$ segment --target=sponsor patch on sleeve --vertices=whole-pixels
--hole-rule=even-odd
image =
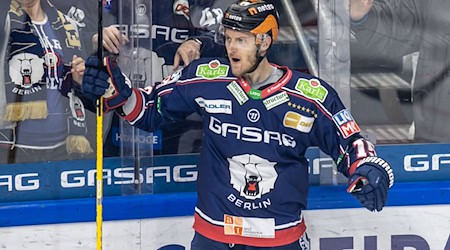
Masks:
[[[348,110],[344,109],[332,116],[334,122],[337,126],[343,137],[346,138],[350,137],[352,135],[361,131],[359,127]]]
[[[292,128],[304,133],[309,133],[311,130],[315,119],[312,117],[303,116],[295,112],[289,111],[285,114],[285,116],[283,120],[283,125],[286,127]]]

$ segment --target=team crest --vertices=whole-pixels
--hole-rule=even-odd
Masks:
[[[34,86],[32,85],[40,82],[44,74],[44,60],[38,57],[37,55],[29,53],[21,53],[12,57],[9,61],[9,71],[10,77],[13,83],[18,87],[24,89],[30,89]]]
[[[251,200],[259,199],[263,195],[270,192],[273,189],[278,176],[275,167],[276,163],[272,162],[253,154],[246,154],[242,155],[234,156],[232,158],[228,158],[230,173],[230,183],[232,184],[233,188],[239,191],[240,195]]]

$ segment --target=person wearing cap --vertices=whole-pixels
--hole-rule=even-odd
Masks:
[[[82,86],[83,93],[94,101],[103,96],[105,110],[113,110],[132,125],[144,130],[153,131],[164,124],[176,122],[195,112],[202,117],[204,135],[202,151],[199,158],[197,187],[198,199],[195,209],[193,227],[196,232],[191,244],[191,250],[230,249],[252,249],[304,250],[309,249],[309,240],[306,234],[306,224],[302,212],[307,206],[308,184],[308,162],[304,154],[309,146],[317,146],[334,159],[340,172],[349,178],[348,191],[365,207],[371,211],[381,211],[386,204],[388,191],[395,181],[390,164],[376,155],[375,146],[360,135],[360,129],[348,110],[343,105],[334,89],[324,81],[313,76],[270,63],[265,56],[278,35],[278,13],[273,4],[258,0],[242,0],[234,3],[226,9],[219,34],[227,52],[227,58],[200,58],[168,77],[159,86],[142,89],[130,88],[129,81],[121,73],[115,62],[109,56],[104,59],[105,68],[99,68],[96,56],[88,58]]]

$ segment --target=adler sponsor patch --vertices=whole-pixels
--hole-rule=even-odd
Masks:
[[[334,122],[337,126],[343,137],[346,138],[350,137],[352,135],[361,131],[359,127],[348,110],[344,109],[332,116]]]
[[[199,97],[195,99],[195,100],[199,106],[209,113],[213,113],[232,114],[232,102],[229,100],[219,100],[221,99],[213,100],[207,100],[201,97]]]
[[[228,75],[229,67],[228,65],[221,65],[221,63],[217,60],[213,60],[206,64],[201,64],[197,66],[196,72],[196,76],[201,77],[208,79],[212,79],[220,77],[224,77]]]
[[[314,123],[315,119],[316,118],[312,117],[304,116],[295,112],[289,111],[285,114],[283,121],[283,125],[286,127],[295,129],[301,132],[308,133],[310,132]]]
[[[311,79],[299,78],[296,85],[295,84],[295,89],[297,90],[304,96],[317,101],[324,102],[328,94],[328,90],[323,86],[321,84],[319,80],[317,79]]]

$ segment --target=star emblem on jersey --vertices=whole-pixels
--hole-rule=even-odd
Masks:
[[[312,115],[315,118],[319,117],[318,116],[316,111],[310,108],[303,106],[290,102],[288,102],[288,106],[298,110],[300,110],[307,113]]]
[[[253,154],[245,154],[228,158],[230,174],[230,183],[244,198],[252,200],[259,199],[263,195],[270,192],[274,187],[275,182],[278,176],[274,166],[277,164]]]

